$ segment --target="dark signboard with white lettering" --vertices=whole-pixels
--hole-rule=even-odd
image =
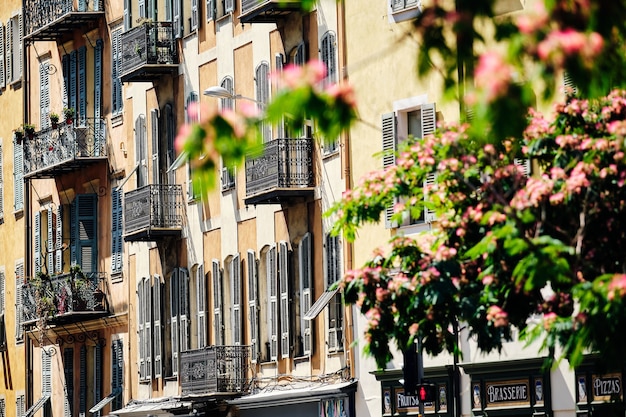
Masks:
[[[593,399],[597,401],[609,401],[616,398],[622,398],[622,389],[621,374],[609,374],[607,375],[592,375],[592,383]]]
[[[486,383],[485,396],[487,407],[519,405],[530,405],[530,400],[529,385],[527,380],[517,380],[513,381],[502,381],[490,383],[491,382]]]

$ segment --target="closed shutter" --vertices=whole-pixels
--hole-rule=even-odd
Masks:
[[[77,51],[70,51],[69,72],[69,80],[68,97],[68,101],[69,107],[75,110],[77,109],[77,90],[76,92],[77,84],[77,61],[78,63]]]
[[[40,75],[39,79],[40,83],[40,125],[41,129],[49,128],[50,124],[49,114],[50,110],[50,85],[49,81],[50,77],[49,69],[50,65],[48,61],[40,63],[39,69]]]
[[[382,115],[382,139],[383,161],[383,168],[386,168],[395,165],[396,161],[395,153],[397,149],[396,136],[396,118],[394,113],[390,113]],[[394,209],[392,204],[385,209],[385,228],[393,228],[397,227],[397,222],[392,221],[393,211]]]
[[[56,222],[56,230],[55,269],[54,269],[57,274],[63,272],[63,209],[63,205],[59,205],[57,209]]]
[[[136,155],[136,162],[138,165],[137,174],[137,188],[147,185],[147,146],[146,129],[145,116],[141,115],[136,119],[135,124]]]
[[[191,0],[191,30],[193,31],[197,30],[198,26],[199,17],[198,12],[198,0]]]
[[[196,269],[196,285],[197,307],[197,313],[198,319],[197,328],[198,348],[203,348],[207,346],[207,341],[206,302],[207,298],[206,289],[206,283],[203,264]]]
[[[154,22],[158,21],[158,15],[157,0],[147,0],[147,11],[146,9],[147,17],[150,19]],[[165,3],[169,3],[169,0],[168,2]]]
[[[298,249],[300,283],[301,299],[300,297],[301,326],[303,350],[303,355],[310,355],[312,352],[312,332],[311,321],[303,319],[304,314],[311,308],[312,302],[312,272],[311,249],[311,233],[306,233],[303,237]]]
[[[36,211],[34,218],[34,267],[36,276],[41,272],[42,264],[42,253],[41,236],[42,232],[41,225],[41,213]]]
[[[223,314],[222,307],[222,279],[219,261],[214,259],[212,262],[212,272],[213,294],[213,317],[215,338],[214,341],[214,345],[219,346],[224,344]]]
[[[233,341],[233,345],[242,345],[242,317],[241,313],[242,307],[242,296],[241,273],[241,263],[239,253],[233,257],[230,267],[231,287],[232,317]]]
[[[248,297],[249,319],[250,330],[251,362],[256,363],[259,358],[260,353],[259,326],[259,313],[258,309],[259,305],[258,294],[258,282],[257,265],[254,251],[248,249],[247,256]]]
[[[84,272],[97,272],[97,210],[98,196],[95,194],[78,194],[73,203],[73,218],[71,227],[73,231],[72,251],[73,263],[79,264]]]
[[[337,81],[336,74],[337,70],[336,55],[335,48],[336,50],[336,39],[335,34],[331,32],[327,32],[323,37],[321,43],[321,54],[322,62],[326,65],[327,71],[327,76],[325,80],[325,84],[333,83]]]
[[[275,70],[278,75],[277,80],[282,76],[284,64],[284,55],[281,53],[275,55]],[[283,116],[277,126],[277,138],[285,138],[285,123]],[[276,89],[280,88],[277,81]]]
[[[269,63],[263,62],[257,67],[256,72],[257,96],[256,98],[258,102],[259,110],[263,111],[269,100],[270,87],[269,84]],[[271,139],[271,124],[262,121],[260,128],[262,134],[263,142],[269,142]]]
[[[21,144],[14,142],[13,150],[14,154],[14,210],[17,211],[23,210],[24,206],[24,189],[23,172],[24,168],[23,149]]]
[[[141,19],[146,17],[146,13],[145,0],[138,0],[138,6],[139,18]]]
[[[51,208],[47,208],[47,234],[46,257],[46,265],[48,274],[53,274],[55,265],[54,259],[55,251],[56,221],[56,215]]]
[[[150,277],[146,277],[143,285],[144,299],[145,301],[143,307],[144,329],[144,341],[143,339],[145,356],[145,379],[149,381],[152,379],[153,371],[153,351],[152,322],[152,286]]]
[[[176,38],[182,38],[184,31],[183,23],[182,8],[182,0],[173,0],[173,26],[174,34]]]
[[[180,336],[180,341],[179,352],[184,352],[189,350],[189,316],[190,312],[189,307],[189,274],[187,268],[179,268],[179,284],[180,288],[179,292],[180,300],[179,304]]]
[[[280,304],[280,318],[281,340],[281,354],[282,358],[288,358],[290,355],[290,315],[289,284],[289,259],[288,246],[286,242],[280,242],[279,260]]]
[[[16,413],[17,417],[23,417],[25,413],[25,395],[23,394],[20,394],[16,395]]]
[[[102,344],[97,343],[94,348],[94,361],[93,382],[94,390],[93,394],[94,400],[94,405],[100,402],[102,398],[102,380],[103,376],[102,369]],[[100,410],[93,414],[97,417],[101,416],[100,415]]]
[[[79,360],[79,389],[81,394],[79,397],[79,416],[82,417],[86,416],[87,406],[86,408],[87,388],[87,349],[85,345],[82,345],[80,349]]]
[[[82,126],[86,125],[87,109],[87,98],[86,69],[86,57],[87,53],[86,46],[83,46],[78,49],[78,62],[79,66],[78,71],[79,105],[77,114],[80,125]]]
[[[574,96],[578,95],[578,88],[571,76],[568,72],[564,72],[563,77],[563,85],[565,94],[569,96]]]
[[[146,280],[144,277],[139,282],[137,288],[137,307],[138,305],[137,312],[138,340],[138,354],[139,380],[143,382],[146,378],[146,367],[145,360],[146,356],[145,347],[145,334],[144,330],[145,322],[145,305],[146,303],[144,290],[143,290]]]
[[[23,16],[20,12],[17,17],[17,23],[18,21],[17,30],[17,34],[14,34],[15,38],[15,46],[14,50],[18,52],[14,58],[14,60],[18,62],[17,69],[17,74],[14,74],[14,80],[18,80],[21,79],[23,72],[23,63],[22,59],[23,55],[23,45],[22,41],[23,27]]]
[[[0,88],[4,88],[6,86],[5,67],[5,26],[0,22]]]
[[[112,244],[111,255],[112,265],[111,267],[112,273],[122,273],[123,249],[123,240],[122,236],[123,228],[122,220],[123,222],[122,197],[122,191],[116,187],[114,187],[111,192],[112,206]]]
[[[52,365],[51,356],[46,349],[42,349],[41,355],[42,363],[42,396],[48,394],[52,394]]]
[[[120,392],[112,401],[111,406],[111,410],[117,410],[123,407],[123,396],[121,392],[123,386],[124,375],[123,368],[124,361],[123,354],[123,342],[120,338],[112,341],[111,349],[112,377],[112,392]]]
[[[113,114],[119,114],[121,111],[123,106],[122,95],[121,70],[122,52],[121,37],[122,31],[119,27],[111,31],[112,40],[111,44],[112,52],[112,69],[111,73],[112,77],[112,101],[111,110]],[[129,0],[125,0],[126,4]]]
[[[0,219],[1,221],[4,217],[4,202],[3,195],[4,197],[4,192],[3,165],[4,167],[3,158],[3,149],[1,141],[0,142]]]
[[[221,87],[222,87],[232,94],[234,93],[234,87],[232,78],[226,76],[221,83]],[[234,109],[234,98],[221,98],[220,101],[220,106],[222,110],[230,109]]]
[[[292,64],[299,66],[303,66],[306,62],[306,50],[305,45],[302,41],[295,49],[293,52],[292,57]]]
[[[235,0],[224,0],[224,5],[225,13],[230,13],[234,12],[235,6]]]
[[[178,375],[178,363],[180,347],[180,324],[178,312],[180,307],[179,305],[180,297],[179,292],[180,288],[179,279],[179,269],[175,267],[170,277],[170,321],[171,325],[170,334],[172,358],[172,375]]]
[[[103,43],[102,39],[97,39],[94,51],[94,106],[93,104],[94,112],[95,145],[94,148],[94,156],[100,156],[101,152],[105,144],[104,137],[105,131],[105,127],[101,119],[102,101],[102,88],[103,74],[102,70],[103,62]]]
[[[266,271],[268,294],[269,295],[268,300],[269,326],[270,360],[275,362],[278,358],[278,271],[276,251],[276,247],[272,246],[268,251],[266,255]]]
[[[6,84],[10,84],[13,80],[13,73],[12,69],[13,65],[13,48],[12,48],[14,28],[14,22],[11,18],[7,23],[6,28],[6,36],[5,41],[6,49],[5,47],[6,70]]]
[[[339,237],[328,234],[327,233],[326,238],[326,281],[328,287],[338,281],[340,277],[339,264],[340,266],[339,257]]]
[[[78,3],[78,11],[81,12],[86,12],[87,10],[87,0],[79,0]]]
[[[339,348],[339,339],[341,334],[342,314],[340,299],[340,295],[336,294],[329,302],[327,342],[329,352],[336,352]],[[328,234],[326,236],[326,280],[329,287],[340,279],[341,274],[340,241],[339,237]]]
[[[207,21],[211,21],[214,20],[215,16],[215,1],[213,0],[206,0],[206,15]]]
[[[64,406],[64,417],[72,417],[72,412],[74,401],[74,393],[73,389],[74,377],[74,348],[65,348],[63,351],[63,367],[65,379]]]
[[[163,375],[163,334],[162,305],[162,286],[163,284],[159,275],[153,275],[152,292],[152,323],[153,327],[152,331],[153,335],[153,346],[154,378],[161,378]]]
[[[131,0],[124,0],[124,17],[123,21],[124,27],[124,31],[129,31],[132,26],[132,21],[131,4]]]
[[[151,124],[152,158],[152,184],[160,184],[159,161],[159,117],[158,110],[151,110]]]

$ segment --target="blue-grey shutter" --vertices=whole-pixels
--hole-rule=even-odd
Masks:
[[[139,165],[137,171],[137,188],[147,185],[147,141],[145,115],[141,115],[136,119],[135,126],[136,156],[136,163]]]
[[[35,274],[40,274],[42,265],[41,252],[41,236],[42,232],[41,227],[41,214],[39,211],[35,213],[34,220],[34,264]]]
[[[159,275],[153,275],[152,302],[152,312],[153,352],[152,356],[154,364],[154,378],[160,378],[163,374],[163,331],[162,308],[162,286],[163,284]]]
[[[143,289],[144,293],[144,310],[143,314],[144,320],[144,337],[145,367],[145,377],[148,381],[152,379],[153,363],[153,352],[152,323],[152,296],[153,288],[151,282],[151,277],[146,277],[144,283]]]
[[[247,256],[248,297],[249,319],[250,330],[251,360],[255,364],[259,358],[260,352],[259,325],[259,315],[258,282],[257,265],[254,251],[248,249]]]
[[[5,69],[5,27],[0,21],[0,88],[4,88],[6,86]]]
[[[81,12],[86,12],[87,10],[87,0],[79,0],[78,3],[78,11]]]
[[[112,37],[111,47],[112,51],[112,108],[111,110],[113,114],[117,114],[121,111],[123,106],[122,95],[121,70],[122,52],[121,37],[122,31],[119,27],[111,31]]]
[[[59,205],[57,210],[56,225],[56,230],[55,263],[55,272],[60,274],[63,270],[63,205]]]
[[[382,139],[383,161],[383,168],[386,168],[395,165],[396,161],[395,159],[396,145],[396,120],[394,112],[382,115]],[[393,204],[386,208],[385,213],[385,224],[386,228],[390,228],[397,227],[397,223],[391,220],[394,208],[393,209]]]
[[[56,233],[55,214],[51,208],[47,208],[47,234],[46,257],[46,265],[48,274],[52,275],[54,271],[55,261],[54,263],[55,247],[55,242],[54,242]]]
[[[9,19],[7,23],[6,30],[6,48],[5,52],[6,60],[6,84],[10,84],[13,80],[13,39],[15,28],[13,19]]]
[[[199,15],[198,0],[191,0],[191,31],[193,31],[197,30],[198,26],[199,19]]]
[[[165,21],[168,22],[173,22],[173,13],[172,9],[173,5],[172,6],[172,1],[166,1],[165,4]]]
[[[224,344],[224,337],[223,314],[222,307],[223,309],[222,296],[222,276],[219,261],[215,259],[212,262],[212,272],[213,294],[213,313],[214,331],[215,335],[213,344],[219,346]]]
[[[214,9],[215,11],[215,1],[213,0],[206,0],[206,15],[207,21],[210,21],[214,20],[215,16]]]
[[[85,416],[87,408],[86,406],[87,390],[87,349],[85,345],[80,346],[79,361],[79,389],[81,394],[79,398],[79,412],[81,416]]]
[[[326,65],[327,71],[327,76],[323,83],[328,84],[336,82],[336,74],[337,70],[336,59],[336,52],[335,54],[336,45],[335,34],[329,31],[324,34],[321,41],[321,58],[322,62]]]
[[[200,265],[196,271],[196,281],[197,313],[198,321],[197,326],[198,348],[203,348],[207,346],[206,301],[206,282],[204,272],[204,266]]]
[[[68,96],[69,92],[70,80],[70,55],[64,54],[62,58],[62,62],[63,84],[63,95],[62,99],[64,107],[69,107]]]
[[[173,28],[174,34],[176,38],[182,38],[184,31],[182,3],[182,0],[173,0]]]
[[[124,0],[124,18],[123,16],[124,31],[128,31],[132,27],[132,23],[131,0]]]
[[[102,123],[101,119],[102,101],[102,89],[103,73],[102,69],[103,63],[103,40],[98,38],[94,51],[94,112],[94,118],[95,142],[94,146],[95,152],[95,156],[100,156],[100,151],[104,144],[104,137],[105,127]]]
[[[16,307],[15,332],[15,337],[18,342],[23,340],[24,336],[24,330],[23,326],[24,316],[23,295],[24,273],[24,266],[21,262],[16,265],[16,285],[15,289],[16,295],[16,299],[15,303]]]
[[[311,321],[303,319],[304,314],[311,308],[312,302],[312,271],[311,248],[311,233],[306,233],[303,237],[298,248],[300,287],[301,298],[300,296],[301,327],[303,350],[303,355],[310,355],[312,352],[312,330]]]
[[[138,338],[138,358],[139,380],[143,382],[146,378],[146,365],[145,360],[146,356],[145,347],[145,343],[146,339],[144,330],[145,322],[145,308],[146,302],[144,289],[146,282],[146,277],[139,280],[137,287],[137,316]]]
[[[239,254],[236,254],[233,258],[230,266],[231,268],[230,272],[231,284],[231,308],[232,314],[231,318],[232,322],[233,340],[234,345],[242,345],[242,295],[241,272],[241,263]]]
[[[138,0],[138,6],[139,18],[141,19],[146,17],[146,9],[145,0]]]
[[[68,100],[68,106],[76,111],[77,107],[77,97],[76,93],[77,83],[77,64],[78,60],[77,55],[77,51],[70,51],[69,77]]]
[[[174,143],[176,135],[176,130],[175,119],[173,109],[171,104],[167,104],[165,107],[165,122],[166,126],[164,130],[167,136],[167,169],[168,167],[167,184],[176,184],[176,174],[175,170],[169,170],[172,165],[176,159],[176,155],[175,150]]]
[[[23,176],[24,166],[23,151],[22,144],[18,144],[15,140],[13,145],[14,155],[14,210],[17,211],[23,210],[24,206],[24,185]]]
[[[284,63],[284,55],[280,53],[275,55],[275,70],[277,74],[282,75],[283,71]],[[277,126],[277,138],[285,138],[285,122],[283,117]]]
[[[18,62],[18,75],[15,80],[21,79],[23,72],[23,59],[22,61],[23,53],[23,49],[22,51],[23,45],[22,41],[23,27],[23,17],[22,13],[19,13],[17,19],[18,22],[17,29],[18,30],[16,38],[17,54],[15,58]]]
[[[3,159],[3,150],[1,140],[0,142],[0,219],[1,221],[4,217],[4,191],[3,164],[4,166]]]
[[[84,272],[97,272],[97,210],[98,196],[95,194],[79,194],[74,201],[74,220],[72,225],[73,233],[75,239],[72,243],[76,249],[74,249],[76,262],[81,267]]]
[[[78,62],[79,66],[78,71],[79,104],[77,114],[80,126],[86,125],[87,109],[87,97],[86,68],[86,57],[87,53],[86,46],[83,46],[78,49]]]
[[[146,7],[147,18],[151,19],[154,22],[158,21],[158,13],[157,0],[147,0]],[[169,1],[166,1],[166,7],[168,7],[168,5]]]
[[[279,324],[278,315],[278,270],[275,244],[268,251],[266,255],[266,271],[268,294],[268,301],[269,323],[268,323],[270,351],[270,360],[275,362],[278,358],[278,328]]]
[[[180,332],[179,309],[180,296],[179,292],[180,288],[179,279],[179,268],[175,268],[170,277],[170,319],[171,327],[170,331],[171,341],[172,363],[172,375],[178,375],[179,364],[180,340]]]
[[[235,0],[224,0],[224,8],[225,13],[231,13],[234,11],[235,7]]]
[[[159,136],[159,115],[158,110],[154,109],[151,112],[151,130],[152,152],[152,184],[160,184],[160,177],[159,154],[159,149],[160,145]]]
[[[42,395],[48,394],[52,394],[52,366],[51,355],[47,349],[42,349],[41,355],[42,363]]]
[[[94,350],[94,370],[93,374],[94,392],[93,394],[94,398],[94,405],[99,403],[102,398],[102,381],[103,377],[102,366],[102,346],[100,343],[96,343]],[[98,411],[92,415],[100,417],[100,411]]]
[[[267,62],[263,62],[257,67],[255,76],[256,80],[257,92],[256,90],[259,109],[262,112],[269,100],[269,94],[270,90],[269,83],[269,65]],[[264,142],[269,142],[271,139],[271,124],[267,122],[262,122],[260,128]]]
[[[221,87],[225,88],[229,93],[234,94],[234,88],[233,81],[231,77],[225,77],[221,83]],[[233,110],[234,106],[234,98],[221,98],[220,101],[220,105],[222,110],[229,109]]]
[[[6,312],[6,301],[5,297],[6,291],[6,276],[4,270],[0,271],[0,314],[5,314]]]
[[[65,379],[65,385],[64,412],[64,417],[72,417],[72,412],[74,401],[73,391],[74,381],[74,348],[64,348],[63,353],[63,367]]]
[[[179,306],[179,312],[178,310],[179,317],[180,339],[179,352],[183,352],[189,350],[189,313],[190,315],[189,306],[189,274],[187,268],[179,268],[179,276],[178,278],[180,287],[179,292],[180,299]]]
[[[112,340],[111,349],[111,361],[112,365],[111,374],[112,392],[120,392],[112,401],[111,406],[111,410],[117,410],[123,407],[123,396],[121,393],[123,385],[123,380],[124,376],[123,369],[124,360],[123,355],[123,343],[122,339]]]
[[[280,242],[279,259],[279,268],[280,314],[281,344],[281,354],[282,358],[288,358],[290,355],[290,313],[289,290],[289,259],[288,246],[286,242]]]
[[[112,264],[111,268],[113,273],[122,273],[123,249],[123,241],[122,234],[123,230],[122,217],[123,213],[122,206],[122,191],[116,187],[112,190],[111,196],[112,202],[112,243],[111,256]]]

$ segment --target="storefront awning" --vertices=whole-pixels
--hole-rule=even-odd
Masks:
[[[146,417],[147,415],[163,417],[168,417],[177,414],[185,414],[185,412],[190,412],[192,408],[192,403],[188,401],[183,401],[169,397],[162,398],[142,401],[133,401],[121,409],[112,411],[110,414],[120,417]]]
[[[95,413],[99,411],[105,406],[109,403],[122,392],[122,388],[120,387],[104,398],[90,409],[89,412],[91,413]]]
[[[315,319],[326,306],[338,291],[339,287],[334,288],[336,289],[325,291],[309,309],[305,314],[303,318],[305,320],[311,320]]]
[[[28,409],[24,415],[24,417],[31,417],[44,406],[45,403],[50,400],[51,395],[48,393],[46,394],[45,394],[36,402]]]

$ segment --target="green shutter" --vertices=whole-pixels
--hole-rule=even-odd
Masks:
[[[95,54],[94,59],[95,64],[94,67],[94,110],[95,148],[94,156],[100,156],[100,151],[104,145],[104,139],[105,127],[103,123],[101,123],[102,97],[102,85],[103,77],[102,73],[103,57],[103,43],[102,39],[97,39],[94,51]]]
[[[87,53],[86,46],[83,46],[78,49],[78,84],[79,92],[78,90],[79,98],[78,96],[79,101],[78,110],[77,114],[80,125],[86,125],[87,109],[87,100],[86,65],[86,57]]]
[[[81,266],[83,272],[97,272],[97,208],[98,198],[96,194],[79,194],[74,201],[73,208],[72,235],[72,256],[76,263]]]
[[[65,387],[64,410],[64,417],[72,417],[73,413],[72,412],[74,401],[73,391],[74,373],[74,352],[73,348],[65,348],[63,351],[63,367],[65,378]]]
[[[68,100],[68,105],[70,108],[77,109],[77,90],[76,92],[77,84],[77,51],[70,51],[69,66],[69,77]]]

